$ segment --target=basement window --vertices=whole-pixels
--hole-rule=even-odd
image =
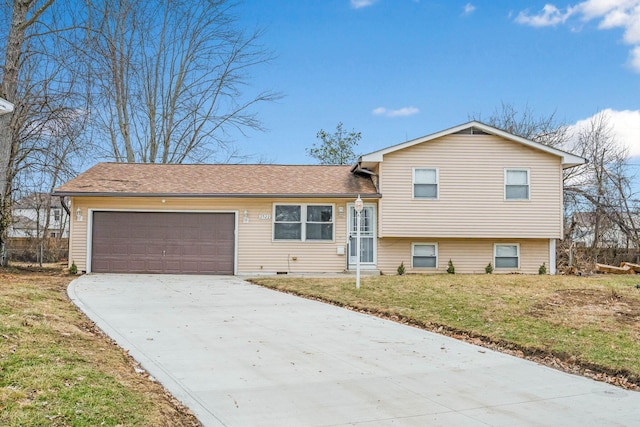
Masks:
[[[504,268],[517,269],[519,268],[519,244],[494,244],[494,264],[496,269]]]
[[[433,243],[412,243],[412,268],[437,268],[437,244]]]

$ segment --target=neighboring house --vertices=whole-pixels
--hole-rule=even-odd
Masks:
[[[57,189],[55,195],[70,196],[72,217],[69,261],[85,272],[137,272],[243,274],[306,272],[338,272],[354,268],[357,260],[352,237],[355,233],[354,201],[359,194],[363,200],[360,261],[362,267],[394,275],[402,262],[408,273],[444,273],[450,259],[459,273],[484,273],[486,264],[492,263],[496,273],[536,273],[544,262],[551,274],[555,273],[555,242],[563,236],[562,169],[582,164],[587,160],[510,134],[478,122],[471,122],[362,156],[354,166],[216,165],[180,165],[100,163]]]
[[[46,193],[32,193],[14,202],[12,213],[12,222],[8,230],[8,238],[39,238],[43,237],[64,238],[69,238],[69,217],[66,212],[61,203],[61,199]]]

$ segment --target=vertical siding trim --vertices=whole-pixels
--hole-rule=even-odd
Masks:
[[[549,274],[552,275],[556,275],[556,241],[555,239],[549,239]]]

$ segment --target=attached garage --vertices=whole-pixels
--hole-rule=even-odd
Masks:
[[[92,219],[91,242],[91,271],[96,272],[125,273],[156,273],[221,274],[230,275],[234,274],[235,256],[235,213],[165,212],[94,211]]]

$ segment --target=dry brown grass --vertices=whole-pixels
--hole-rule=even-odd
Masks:
[[[199,426],[199,422],[190,412],[141,370],[136,371],[135,361],[107,337],[70,302],[66,295],[66,287],[73,277],[63,273],[61,267],[36,268],[23,266],[0,270],[0,425],[15,426],[38,425],[63,426]]]

